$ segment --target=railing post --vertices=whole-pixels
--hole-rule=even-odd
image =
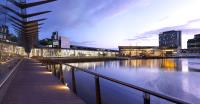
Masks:
[[[49,64],[45,61],[44,60],[46,67],[46,69],[49,70],[48,65]]]
[[[49,63],[47,62],[45,62],[47,70],[49,71]]]
[[[53,66],[52,70],[54,71],[52,71],[54,76],[56,76],[56,68],[54,63]]]
[[[148,93],[144,93],[144,104],[150,104],[150,95]]]
[[[57,70],[56,68],[56,75],[59,80],[60,78],[60,74],[61,76],[60,71],[61,71],[59,66]],[[59,65],[59,64],[58,63],[58,65]],[[57,66],[57,65],[56,64],[56,66]]]
[[[95,81],[96,95],[96,104],[101,104],[101,94],[100,91],[101,93],[100,88],[100,81],[98,76],[95,76]]]
[[[49,68],[50,72],[52,72],[53,75],[52,65],[49,61]]]
[[[50,66],[47,62],[47,67],[48,71],[50,71],[51,73]]]
[[[53,69],[52,71],[53,67],[52,69],[52,65],[53,64],[49,63],[49,68],[53,75]]]
[[[75,70],[75,68],[73,67],[71,68],[72,72],[72,89],[75,94],[77,94],[76,85]]]
[[[64,77],[62,68],[62,64],[59,64],[60,66],[59,70],[60,68],[60,79],[63,84],[64,84]]]

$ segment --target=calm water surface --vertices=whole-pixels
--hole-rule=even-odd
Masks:
[[[200,104],[200,59],[149,59],[147,60],[135,60],[113,61],[98,62],[78,63],[72,63],[72,65],[82,68],[111,77],[116,79],[148,89],[165,94],[171,96],[186,100],[192,103]],[[106,80],[104,79],[100,79],[101,94],[102,104],[138,104],[143,103],[143,93],[139,91],[132,89],[126,87]],[[77,89],[78,95],[82,98],[89,104],[95,104],[95,93],[94,76],[88,74],[80,71],[76,71],[75,76],[76,74],[76,79]],[[65,80],[68,86],[71,88],[71,72],[69,67],[63,65],[63,68]],[[153,96],[151,96],[151,102],[154,104],[167,103],[165,104],[171,103]]]

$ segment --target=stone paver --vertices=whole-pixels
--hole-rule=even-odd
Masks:
[[[70,91],[55,77],[44,68],[46,67],[42,67],[42,65],[33,60],[29,59],[24,59],[20,66],[19,67],[18,66],[19,70],[16,74],[15,78],[14,79],[11,83],[5,96],[3,100],[3,104],[85,104],[82,100]]]

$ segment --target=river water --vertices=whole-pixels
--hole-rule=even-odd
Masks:
[[[71,65],[75,66],[98,73],[102,74],[109,77],[135,85],[157,92],[170,96],[185,100],[186,101],[197,104],[200,104],[200,59],[189,59],[143,59],[131,60],[115,61],[93,62],[75,63],[71,63]],[[139,91],[132,89],[126,87],[109,81],[104,79],[100,79],[101,97],[102,104],[143,104],[143,93]],[[95,104],[95,87],[94,76],[80,71],[76,71],[75,74],[76,78],[77,92],[79,96],[89,104]],[[63,71],[65,80],[67,85],[71,88],[72,84],[71,79],[71,72],[69,67],[63,64]],[[164,103],[165,104],[172,103],[158,98],[151,95],[151,103],[156,104]]]

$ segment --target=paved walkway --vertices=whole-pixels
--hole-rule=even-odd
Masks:
[[[85,104],[82,100],[67,89],[57,78],[53,76],[43,67],[35,61],[28,59],[24,59],[24,60],[18,68],[20,68],[16,75],[14,79],[11,83],[9,89],[8,87],[8,91],[3,100],[3,104]]]

